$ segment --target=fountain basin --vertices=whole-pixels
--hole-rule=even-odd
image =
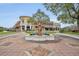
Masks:
[[[54,40],[55,40],[54,37],[55,36],[44,35],[40,36],[36,35],[33,35],[29,36],[25,36],[25,40],[38,41],[46,41],[51,40],[49,41]]]

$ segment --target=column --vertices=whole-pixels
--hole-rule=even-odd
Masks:
[[[25,24],[25,32],[27,30],[27,26]]]
[[[32,29],[30,24],[30,31]]]
[[[20,21],[20,30],[23,31],[22,28],[22,21]]]
[[[22,29],[22,25],[21,27],[21,31],[24,31]]]

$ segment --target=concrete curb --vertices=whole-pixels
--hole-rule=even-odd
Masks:
[[[61,33],[55,33],[58,35],[67,36],[75,39],[79,39],[79,37],[77,36],[70,35]]]
[[[0,37],[0,39],[3,39],[14,35],[18,35],[16,34],[12,34],[8,35]]]

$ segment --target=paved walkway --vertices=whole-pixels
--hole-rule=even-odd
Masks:
[[[32,49],[39,46],[40,44],[40,46],[49,50],[53,53],[52,56],[79,56],[79,45],[78,47],[72,46],[71,47],[68,43],[67,45],[68,40],[65,40],[69,38],[64,38],[64,41],[63,39],[58,42],[45,42],[41,43],[33,42],[29,42],[24,39],[25,34],[23,33],[17,33],[17,35],[14,35],[10,37],[5,38],[1,40],[0,41],[0,55],[3,56],[27,56],[28,54],[24,52],[30,49]],[[36,52],[38,52],[37,50]],[[59,38],[58,37],[58,39],[59,39]],[[41,52],[41,54],[42,54],[42,53]]]

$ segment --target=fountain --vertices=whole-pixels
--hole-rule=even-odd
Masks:
[[[26,36],[25,39],[25,40],[38,41],[45,41],[50,40],[54,40],[54,35],[51,36],[49,35],[44,34],[44,30],[43,32],[44,28],[43,23],[39,21],[40,22],[38,22],[34,25],[36,25],[35,28],[36,26],[36,31],[35,35]]]
[[[44,26],[40,23],[42,22],[38,22],[38,24],[36,26],[37,34],[38,36],[42,36],[43,34],[43,30]]]

